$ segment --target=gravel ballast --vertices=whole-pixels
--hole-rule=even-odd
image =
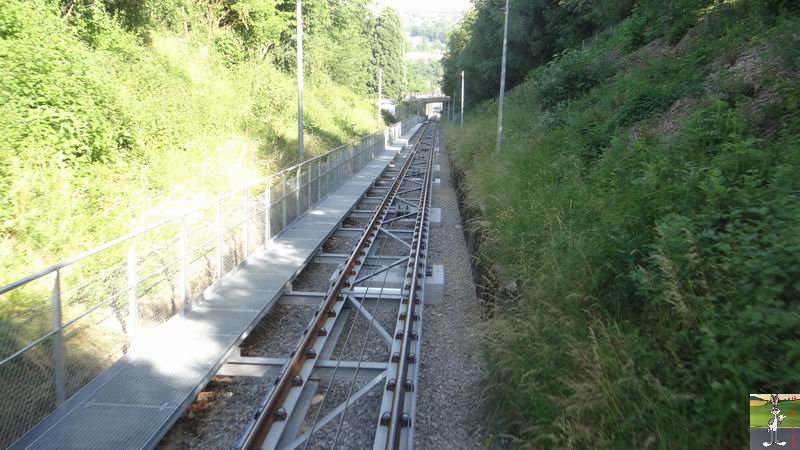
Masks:
[[[424,311],[421,358],[416,416],[415,447],[419,449],[462,449],[483,448],[484,434],[479,413],[480,390],[484,372],[480,351],[480,337],[481,305],[477,297],[470,269],[470,257],[462,233],[462,223],[455,194],[450,177],[449,164],[442,139],[438,161],[441,170],[438,175],[441,181],[440,188],[433,193],[433,207],[442,208],[442,227],[431,225],[428,263],[444,265],[445,285],[443,301],[437,305],[426,305]]]

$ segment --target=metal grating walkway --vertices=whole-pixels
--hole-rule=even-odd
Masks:
[[[14,444],[11,448],[95,448],[134,449],[154,447],[214,374],[226,360],[229,353],[263,317],[278,299],[285,288],[313,257],[318,247],[328,237],[386,167],[400,147],[395,146],[378,156],[363,169],[289,227],[265,249],[250,257],[242,268],[224,281],[222,286],[194,306],[190,312],[176,315],[161,327],[142,337],[133,350],[77,393]],[[405,135],[410,136],[418,129],[417,125]]]

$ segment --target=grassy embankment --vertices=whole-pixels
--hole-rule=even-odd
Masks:
[[[481,105],[468,114],[463,130],[450,129],[447,136],[451,156],[466,173],[467,201],[481,209],[486,234],[479,255],[502,267],[505,274],[520,281],[519,297],[499,306],[486,328],[489,369],[486,397],[490,413],[521,448],[736,448],[746,441],[748,392],[787,392],[800,382],[800,316],[796,312],[800,295],[800,62],[800,19],[796,15],[764,16],[749,1],[729,2],[701,11],[685,11],[686,18],[660,31],[635,14],[610,33],[602,34],[586,49],[569,51],[534,72],[507,100],[505,146],[502,155],[494,155],[497,102]]]
[[[266,175],[296,159],[296,81],[273,54],[278,50],[291,55],[291,47],[258,53],[243,46],[243,38],[290,19],[246,8],[254,3],[176,2],[60,2],[53,0],[13,0],[0,2],[0,286],[145,225],[157,222]],[[128,318],[125,263],[128,245],[121,245],[61,272],[63,324],[102,301],[108,303],[65,331],[66,392],[69,396],[126,352]],[[305,98],[306,150],[312,156],[376,129],[372,102],[352,89],[335,83],[322,60],[338,56],[336,44],[309,33],[309,51],[316,56],[307,71]],[[8,445],[55,407],[51,339],[2,367],[0,393],[9,407],[0,412],[0,446]],[[170,226],[163,232],[146,236],[152,250],[137,239],[140,280],[138,295],[140,327],[168,319],[178,306],[176,226]],[[0,359],[9,356],[51,329],[50,293],[55,279],[52,275],[0,298]],[[208,258],[211,216],[190,229],[189,295],[206,286],[212,271]],[[237,27],[231,24],[235,15],[222,9],[235,6],[247,19]],[[114,6],[124,11],[111,15]],[[135,15],[147,13],[149,21]]]
[[[184,32],[175,32],[156,23],[144,28],[127,29],[104,12],[102,4],[83,6],[84,11],[64,14],[51,0],[12,1],[0,3],[0,205],[0,284],[4,284],[58,260],[130,231],[133,226],[149,223],[264,175],[296,158],[296,87],[293,75],[278,68],[269,58],[248,58],[236,44],[239,38],[229,29],[200,17],[185,17]],[[305,98],[306,150],[311,156],[374,130],[376,124],[369,99],[334,83],[322,70],[310,70]]]

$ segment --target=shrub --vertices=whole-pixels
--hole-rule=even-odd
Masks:
[[[598,85],[615,73],[613,62],[596,52],[576,50],[568,50],[554,57],[543,70],[538,71],[538,74],[534,76],[539,98],[544,109],[554,109],[567,102],[584,94],[594,87]]]
[[[225,66],[231,67],[246,60],[246,53],[243,42],[237,34],[229,31],[223,31],[215,36],[214,41],[215,48],[220,55],[222,61]]]

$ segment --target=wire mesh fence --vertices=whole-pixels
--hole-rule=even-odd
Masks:
[[[217,287],[225,275],[237,269],[249,256],[265,246],[303,213],[312,208],[385,149],[386,139],[395,139],[420,120],[415,117],[287,169],[242,189],[225,195],[213,202],[118,239],[58,264],[0,289],[0,447],[8,446],[122,357],[135,349],[135,343],[178,314],[187,311],[202,294]]]

